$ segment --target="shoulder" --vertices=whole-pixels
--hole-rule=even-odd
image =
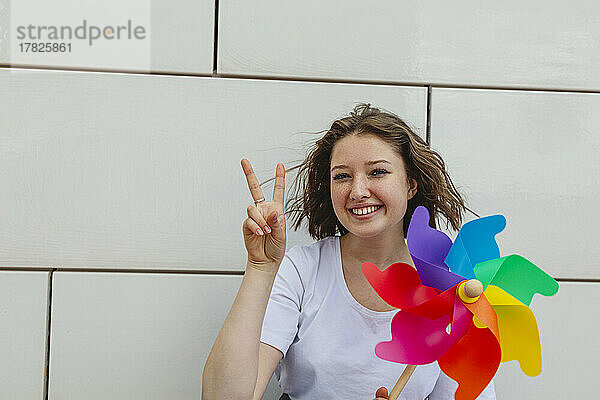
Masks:
[[[330,236],[316,242],[306,245],[298,245],[293,247],[286,252],[285,259],[295,265],[299,272],[308,272],[313,269],[318,268],[319,264],[326,262],[327,263],[334,261],[337,254],[338,244],[339,237]]]
[[[271,299],[281,300],[282,297],[293,300],[299,310],[305,298],[305,293],[313,294],[316,281],[330,281],[329,276],[324,276],[324,272],[332,268],[321,268],[320,265],[325,265],[335,260],[335,256],[337,252],[337,239],[334,237],[328,237],[311,244],[294,246],[287,251],[280,265],[271,290]]]

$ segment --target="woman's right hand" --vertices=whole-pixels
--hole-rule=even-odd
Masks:
[[[242,229],[248,256],[248,266],[267,272],[276,272],[284,256],[286,245],[286,228],[284,212],[285,169],[282,163],[277,164],[275,181],[272,201],[266,201],[261,188],[250,163],[247,159],[242,159],[241,163],[254,204],[248,206],[247,211],[248,218],[243,223]]]

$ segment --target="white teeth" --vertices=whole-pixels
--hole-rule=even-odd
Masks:
[[[370,207],[366,207],[358,209],[352,209],[351,212],[357,215],[365,215],[373,212],[379,209],[381,207],[379,206],[368,206]]]

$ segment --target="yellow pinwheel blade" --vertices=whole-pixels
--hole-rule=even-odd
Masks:
[[[518,361],[522,371],[529,376],[536,376],[540,374],[542,370],[541,349],[538,329],[535,317],[532,311],[523,303],[505,291],[498,287],[490,284],[485,290],[484,294],[492,306],[497,316],[501,354],[501,362],[516,360]]]

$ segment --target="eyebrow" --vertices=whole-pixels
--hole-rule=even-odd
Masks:
[[[391,165],[392,163],[384,159],[380,159],[382,160],[375,160],[366,162],[365,165],[372,165],[380,163],[387,163]],[[331,170],[332,172],[337,169],[349,168],[348,166],[344,165],[335,165]]]

